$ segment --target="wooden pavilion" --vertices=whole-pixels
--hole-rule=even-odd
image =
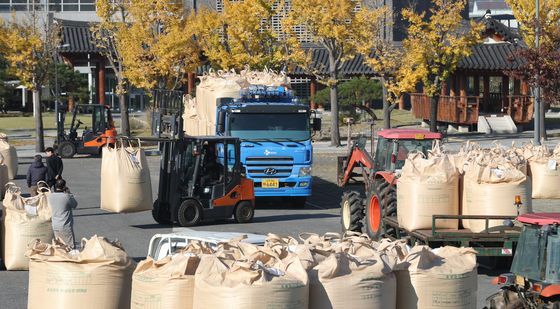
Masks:
[[[526,81],[521,80],[510,77],[506,72],[520,68],[524,61],[516,56],[516,51],[521,48],[517,35],[509,28],[487,14],[481,21],[485,24],[484,42],[475,46],[471,55],[461,60],[455,72],[443,85],[438,105],[437,122],[455,125],[468,126],[477,124],[479,116],[488,115],[509,115],[518,126],[529,123],[533,117],[533,100],[529,93],[529,87]],[[430,118],[430,99],[425,93],[411,93],[411,99],[412,111],[417,118],[426,120]]]

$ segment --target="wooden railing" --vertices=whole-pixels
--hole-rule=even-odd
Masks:
[[[478,120],[480,98],[475,96],[439,96],[437,120],[441,122],[465,125],[476,124]],[[431,98],[424,94],[412,93],[411,96],[412,111],[416,118],[425,119],[430,119],[430,100]]]
[[[529,122],[533,119],[534,109],[533,103],[533,99],[531,96],[523,95],[513,95],[508,97],[508,105],[505,109],[504,112],[511,116],[515,123],[525,124]]]
[[[478,120],[480,105],[482,98],[475,96],[440,96],[438,104],[438,113],[437,118],[439,122],[464,125],[476,124]],[[530,122],[533,117],[533,100],[531,96],[523,95],[513,95],[507,97],[507,105],[502,103],[497,94],[488,99],[486,103],[494,102],[493,106],[487,106],[488,113],[495,113],[500,111],[504,114],[510,115],[515,123],[522,124]],[[430,97],[424,94],[416,93],[410,94],[413,114],[417,118],[426,120],[430,118]]]

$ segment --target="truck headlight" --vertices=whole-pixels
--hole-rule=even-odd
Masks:
[[[299,170],[298,177],[311,176],[311,172],[312,168],[310,167],[301,167]]]

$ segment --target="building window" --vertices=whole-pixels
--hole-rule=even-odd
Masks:
[[[91,11],[95,11],[95,0],[48,0],[48,7],[50,12],[68,12]],[[15,11],[31,11],[34,5],[36,10],[43,10],[44,4],[46,0],[0,0],[0,12]]]

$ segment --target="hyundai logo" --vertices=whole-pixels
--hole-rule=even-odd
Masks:
[[[277,170],[273,168],[267,168],[264,170],[264,174],[269,175],[275,175],[277,172]]]

